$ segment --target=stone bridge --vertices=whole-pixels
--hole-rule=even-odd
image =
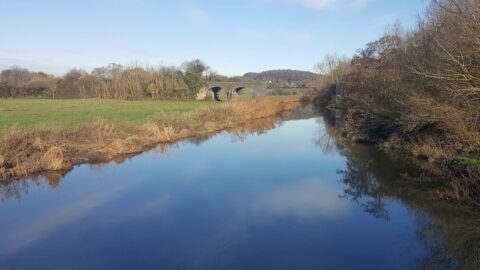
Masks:
[[[227,95],[227,99],[230,100],[236,96],[243,90],[248,89],[252,90],[253,97],[262,95],[266,92],[267,84],[261,81],[259,82],[207,82],[208,86],[209,92],[212,98],[212,100],[221,101],[219,97],[219,93],[223,90],[225,90]]]

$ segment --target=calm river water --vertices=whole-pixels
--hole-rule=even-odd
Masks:
[[[370,147],[343,143],[321,117],[310,118],[301,111],[296,111],[293,120],[277,123],[273,129],[268,121],[230,133],[224,133],[208,138],[185,141],[169,147],[162,147],[117,163],[79,166],[62,178],[52,175],[4,184],[0,187],[0,269],[305,269],[430,269],[475,268],[478,264],[478,241],[480,224],[478,216],[429,200],[423,192],[404,187],[419,170],[402,161],[383,155]]]

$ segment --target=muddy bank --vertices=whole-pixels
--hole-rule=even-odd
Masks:
[[[116,125],[103,121],[97,121],[87,126],[75,128],[39,128],[32,130],[13,128],[6,132],[0,150],[0,181],[10,180],[27,176],[33,174],[53,172],[63,174],[71,170],[76,165],[87,163],[98,163],[121,159],[125,156],[140,153],[163,143],[170,143],[187,138],[207,135],[239,126],[244,126],[253,120],[284,115],[300,105],[300,96],[293,96],[288,98],[280,99],[265,97],[247,101],[234,101],[222,106],[204,109],[192,113],[181,115],[160,115],[154,120],[138,126],[128,125]]]

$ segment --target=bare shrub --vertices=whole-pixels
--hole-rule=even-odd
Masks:
[[[63,152],[61,148],[56,146],[53,146],[43,155],[40,161],[41,163],[41,167],[48,171],[57,171],[62,169],[65,167],[64,163]]]
[[[317,88],[324,89],[329,87],[332,85],[340,83],[349,73],[351,69],[351,65],[350,64],[351,60],[345,56],[333,55],[327,54],[322,61],[317,64],[316,68],[320,75],[317,80]]]
[[[162,135],[163,141],[170,142],[176,139],[176,132],[174,127],[170,125],[162,128]]]
[[[355,55],[349,65],[337,57],[328,56],[320,67],[323,72],[323,82],[319,82],[319,96],[316,103],[325,106],[333,106],[344,111],[346,118],[345,128],[350,137],[358,140],[379,143],[387,142],[392,138],[404,141],[403,147],[415,155],[446,164],[448,160],[452,160],[461,155],[471,156],[480,155],[474,146],[479,140],[480,124],[480,43],[478,36],[480,29],[480,7],[478,1],[462,0],[433,0],[423,17],[419,19],[417,28],[409,32],[396,25],[377,40],[368,44]],[[337,102],[341,96],[342,103]]]

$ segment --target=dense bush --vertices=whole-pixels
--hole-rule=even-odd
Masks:
[[[354,139],[372,142],[408,150],[415,155],[436,163],[445,164],[453,162],[460,156],[479,156],[480,149],[480,2],[476,0],[433,0],[413,31],[405,31],[397,24],[381,38],[368,44],[351,59],[329,57],[319,66],[323,68],[318,85],[320,91],[317,101],[324,106],[330,106],[343,111],[346,118],[346,132]]]

